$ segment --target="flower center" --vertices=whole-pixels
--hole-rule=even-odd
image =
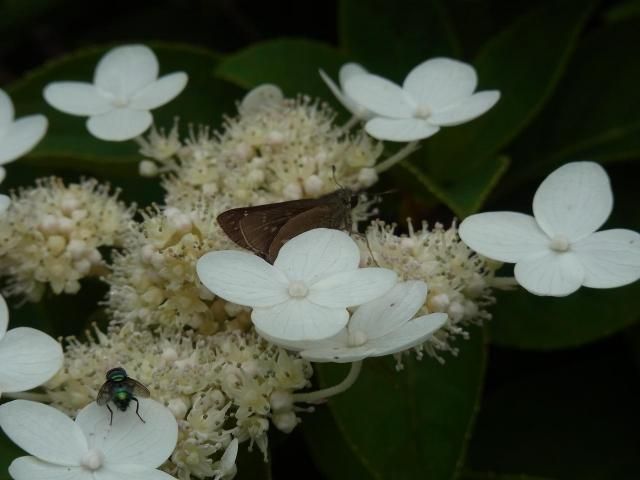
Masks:
[[[424,105],[419,105],[416,109],[414,113],[414,117],[424,119],[428,118],[431,114],[431,110],[428,106]]]
[[[292,281],[289,285],[288,292],[291,297],[298,298],[306,297],[308,293],[308,288],[303,282],[299,281]]]
[[[348,341],[349,346],[353,347],[357,347],[363,345],[368,341],[368,337],[365,333],[361,331],[356,330],[354,331],[350,331]]]
[[[117,108],[121,108],[125,107],[129,105],[129,99],[122,97],[117,97],[112,100],[112,105]]]
[[[561,235],[557,235],[550,241],[549,247],[553,250],[557,252],[565,252],[569,250],[570,246],[570,242],[565,236]]]
[[[81,461],[81,465],[85,468],[89,470],[93,471],[97,470],[101,468],[104,462],[104,457],[101,451],[95,449],[91,449],[84,455]]]

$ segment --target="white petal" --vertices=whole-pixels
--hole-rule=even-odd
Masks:
[[[0,342],[5,334],[7,330],[9,318],[9,312],[8,307],[4,298],[0,293]],[[1,395],[1,388],[0,393]]]
[[[50,463],[44,462],[34,457],[24,456],[14,460],[9,467],[9,473],[14,480],[93,480],[91,472],[81,467],[72,467],[57,465]]]
[[[112,49],[103,56],[97,65],[94,77],[94,82],[97,87],[106,91],[119,98],[128,99],[141,89],[157,79],[159,68],[157,58],[151,49],[143,45],[127,45]]]
[[[370,119],[374,114],[341,91],[339,87],[333,81],[323,70],[319,70],[319,74],[334,95],[345,108],[354,115],[361,119]]]
[[[175,477],[159,470],[146,467],[142,467],[135,465],[114,463],[108,465],[101,469],[94,472],[93,480],[175,480]]]
[[[47,129],[48,124],[47,119],[42,115],[38,114],[20,118],[13,123],[5,130],[4,134],[0,140],[0,164],[4,164],[14,160],[24,155],[34,148],[42,139]]]
[[[371,347],[367,344],[358,347],[338,346],[331,348],[318,347],[303,351],[299,354],[304,358],[312,362],[321,363],[331,362],[334,363],[351,363],[365,359],[375,354],[376,350]]]
[[[260,329],[256,327],[256,332],[267,341],[285,349],[298,352],[303,350],[316,349],[323,349],[346,346],[348,343],[348,336],[347,329],[343,328],[338,334],[321,340],[301,341],[288,341],[278,338],[269,335]]]
[[[59,465],[74,466],[79,466],[82,458],[88,450],[86,438],[80,428],[68,417],[57,409],[40,403],[23,400],[15,400],[0,406],[0,426],[13,442],[28,453],[42,460]]]
[[[444,325],[448,317],[445,313],[433,313],[412,320],[381,338],[371,340],[368,344],[375,352],[374,356],[381,356],[388,355],[400,352],[416,346],[426,341],[433,333]]]
[[[534,215],[541,228],[551,237],[562,235],[571,241],[576,241],[596,231],[606,220],[611,212],[613,204],[613,196],[608,176],[604,169],[599,165],[593,162],[575,162],[566,164],[552,172],[541,184],[535,194],[533,204]]]
[[[312,302],[327,307],[342,308],[360,305],[375,299],[389,291],[397,283],[397,275],[394,271],[384,268],[362,268],[355,270],[338,273],[324,278],[311,285],[307,298]]]
[[[381,337],[403,325],[411,319],[425,303],[427,294],[427,284],[422,281],[408,281],[399,283],[388,292],[382,296],[357,308],[350,320],[348,327],[348,331],[357,331],[365,333],[369,339]]]
[[[187,74],[183,72],[177,72],[162,77],[138,91],[131,99],[130,108],[145,110],[149,110],[157,108],[169,102],[182,92],[186,85],[188,80]]]
[[[385,140],[401,142],[410,142],[427,138],[437,133],[440,129],[439,127],[431,124],[425,120],[416,118],[400,119],[391,119],[376,117],[368,121],[365,126],[367,133],[371,136],[379,140]]]
[[[478,253],[489,258],[503,262],[514,263],[531,256],[535,256],[547,252],[549,248],[550,239],[540,229],[532,216],[514,212],[488,212],[468,216],[459,226],[458,234],[465,244]]]
[[[640,278],[640,234],[631,230],[621,229],[614,229],[597,232],[573,244],[571,248],[579,258],[585,270],[584,286],[595,288],[614,288],[634,282]]]
[[[220,460],[220,464],[219,469],[224,472],[228,472],[232,470],[235,464],[236,459],[238,452],[239,443],[237,438],[234,438],[229,444],[226,449]]]
[[[11,199],[8,195],[0,194],[0,216],[4,214],[6,212],[9,207],[11,203]],[[1,184],[3,179],[0,179]],[[4,170],[1,166],[0,169]]]
[[[252,319],[258,329],[273,338],[288,341],[321,340],[335,335],[347,325],[350,316],[345,308],[328,308],[317,305],[305,299],[292,299],[272,307],[257,307],[252,312]]]
[[[287,291],[289,282],[285,276],[276,268],[256,255],[237,251],[217,251],[205,254],[197,261],[196,268],[198,276],[203,285],[213,293],[227,300],[240,305],[255,307],[262,307],[271,306],[283,302],[289,298]]]
[[[357,245],[348,234],[339,230],[318,228],[303,233],[295,237],[283,245],[274,263],[274,267],[283,272],[291,280],[298,280],[303,281],[310,286],[320,278],[340,272],[357,269],[360,261],[360,252]]]
[[[575,292],[583,283],[585,276],[584,270],[578,257],[571,252],[559,253],[550,250],[548,253],[528,258],[517,263],[514,270],[515,277],[518,283],[530,292],[537,295],[563,297]]]
[[[359,104],[378,115],[394,118],[409,118],[413,116],[415,107],[407,97],[405,92],[397,85],[382,77],[370,74],[362,74],[351,77],[347,80],[343,86],[345,94]]]
[[[461,100],[447,108],[435,112],[428,119],[429,122],[439,126],[453,126],[461,124],[474,119],[482,115],[496,104],[500,97],[500,92],[494,90],[492,91],[485,91],[474,94]]]
[[[265,107],[281,103],[284,98],[284,96],[281,90],[278,86],[271,84],[262,84],[249,91],[244,97],[239,107],[239,112],[244,115],[250,114],[259,111]]]
[[[13,122],[14,116],[14,109],[13,104],[10,97],[4,90],[0,89],[0,137],[2,132]]]
[[[426,61],[414,68],[406,78],[402,87],[407,91],[417,100],[420,105],[428,106],[433,111],[438,111],[457,102],[473,93],[477,85],[477,76],[473,67],[465,63],[447,58],[435,58]]]
[[[103,114],[108,112],[114,108],[108,98],[100,92],[96,86],[92,84],[83,82],[55,82],[46,86],[43,93],[46,100],[53,107],[63,112],[74,115],[83,116],[87,116]]]
[[[0,391],[9,392],[18,392],[32,389],[44,383],[56,374],[62,366],[63,360],[63,353],[61,345],[53,338],[40,331],[27,327],[18,327],[8,331],[0,341]]]
[[[366,69],[361,65],[353,62],[345,63],[340,69],[339,74],[339,81],[341,86],[344,87],[345,83],[351,78],[357,75],[364,74],[368,73]]]
[[[106,406],[100,406],[93,402],[80,411],[76,419],[76,423],[88,438],[90,447],[100,450],[105,458],[105,464],[130,464],[152,468],[158,467],[171,455],[177,442],[178,428],[174,415],[163,405],[151,399],[139,399],[139,413],[145,423],[140,420],[136,414],[135,402],[124,412],[118,410],[114,411],[112,426],[109,425],[110,415]]]
[[[149,128],[152,123],[153,119],[152,115],[147,111],[134,110],[129,108],[119,108],[102,115],[90,117],[87,122],[87,127],[91,134],[100,139],[108,141],[122,141],[134,138],[141,134]]]

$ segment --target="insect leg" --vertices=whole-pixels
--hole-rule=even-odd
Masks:
[[[131,401],[132,400],[136,402],[136,414],[143,423],[146,423],[139,413],[139,402],[137,398],[135,397],[131,397]]]
[[[110,408],[108,404],[106,404],[106,406],[110,413],[110,420],[109,424],[111,427],[112,423],[113,417],[113,412],[111,408]]]

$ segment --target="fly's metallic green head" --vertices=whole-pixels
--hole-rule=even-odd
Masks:
[[[121,367],[117,367],[109,370],[106,375],[106,379],[109,381],[117,382],[121,382],[125,380],[127,378],[127,374],[125,370]]]

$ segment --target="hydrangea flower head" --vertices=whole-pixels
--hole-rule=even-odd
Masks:
[[[349,319],[347,308],[371,301],[390,290],[396,282],[396,272],[381,268],[358,268],[360,257],[358,246],[345,232],[321,228],[308,231],[292,239],[282,247],[273,265],[252,254],[235,251],[211,252],[198,259],[197,270],[200,280],[213,293],[229,301],[242,305],[253,307],[252,319],[257,328],[272,337],[287,341],[316,340],[333,336],[346,326]]]
[[[39,301],[48,284],[56,294],[77,292],[81,288],[80,279],[90,276],[98,276],[106,273],[106,260],[99,248],[121,245],[122,235],[129,227],[133,210],[117,200],[117,194],[112,194],[107,185],[100,185],[94,180],[83,180],[79,183],[64,184],[61,179],[54,177],[39,179],[35,187],[19,189],[5,214],[0,216],[0,274],[9,278],[4,290],[9,295],[21,295],[32,301]]]
[[[374,113],[375,117],[368,121],[365,128],[370,135],[377,139],[403,142],[424,139],[438,132],[441,127],[458,125],[474,119],[488,111],[500,99],[500,92],[493,90],[474,93],[477,85],[477,76],[473,67],[462,62],[446,58],[435,58],[426,61],[414,68],[409,74],[401,87],[382,77],[370,74],[362,74],[354,75],[345,82],[344,89],[348,96]]]
[[[14,107],[11,99],[4,90],[0,89],[0,166],[8,163],[24,155],[37,145],[43,137],[47,129],[48,123],[46,117],[39,114],[23,117],[16,120],[14,117]],[[4,180],[5,174],[4,168],[0,167],[0,183]]]
[[[609,217],[613,204],[613,196],[608,176],[602,167],[592,162],[573,162],[562,166],[550,174],[538,188],[533,201],[533,216],[512,212],[492,212],[476,214],[465,219],[460,226],[460,235],[464,242],[477,252],[492,259],[515,264],[515,278],[526,290],[537,295],[566,296],[584,286],[594,288],[612,288],[632,283],[640,278],[640,235],[636,232],[624,229],[615,229],[596,232]]]
[[[154,119],[149,111],[167,103],[177,96],[185,87],[188,78],[185,72],[177,72],[158,78],[159,68],[158,60],[151,49],[143,45],[127,45],[112,49],[103,56],[96,67],[93,83],[79,82],[55,82],[48,85],[43,92],[45,98],[50,105],[68,114],[80,116],[88,116],[87,127],[91,134],[102,140],[113,141],[122,141],[136,137],[148,129]]]
[[[0,395],[4,392],[19,392],[31,389],[40,385],[47,381],[62,367],[63,359],[62,348],[58,342],[44,333],[29,327],[19,327],[7,331],[9,316],[9,312],[4,298],[0,295]]]
[[[9,467],[9,472],[14,480],[54,479],[65,480],[112,480],[125,478],[141,480],[167,480],[175,478],[156,469],[167,459],[175,447],[178,431],[177,423],[172,413],[159,403],[149,399],[141,399],[139,408],[145,413],[145,424],[137,418],[133,408],[113,416],[113,425],[109,425],[109,414],[107,409],[99,406],[94,402],[85,407],[78,415],[75,422],[55,408],[31,401],[17,400],[0,406],[0,426],[10,439],[31,455],[16,458]]]

